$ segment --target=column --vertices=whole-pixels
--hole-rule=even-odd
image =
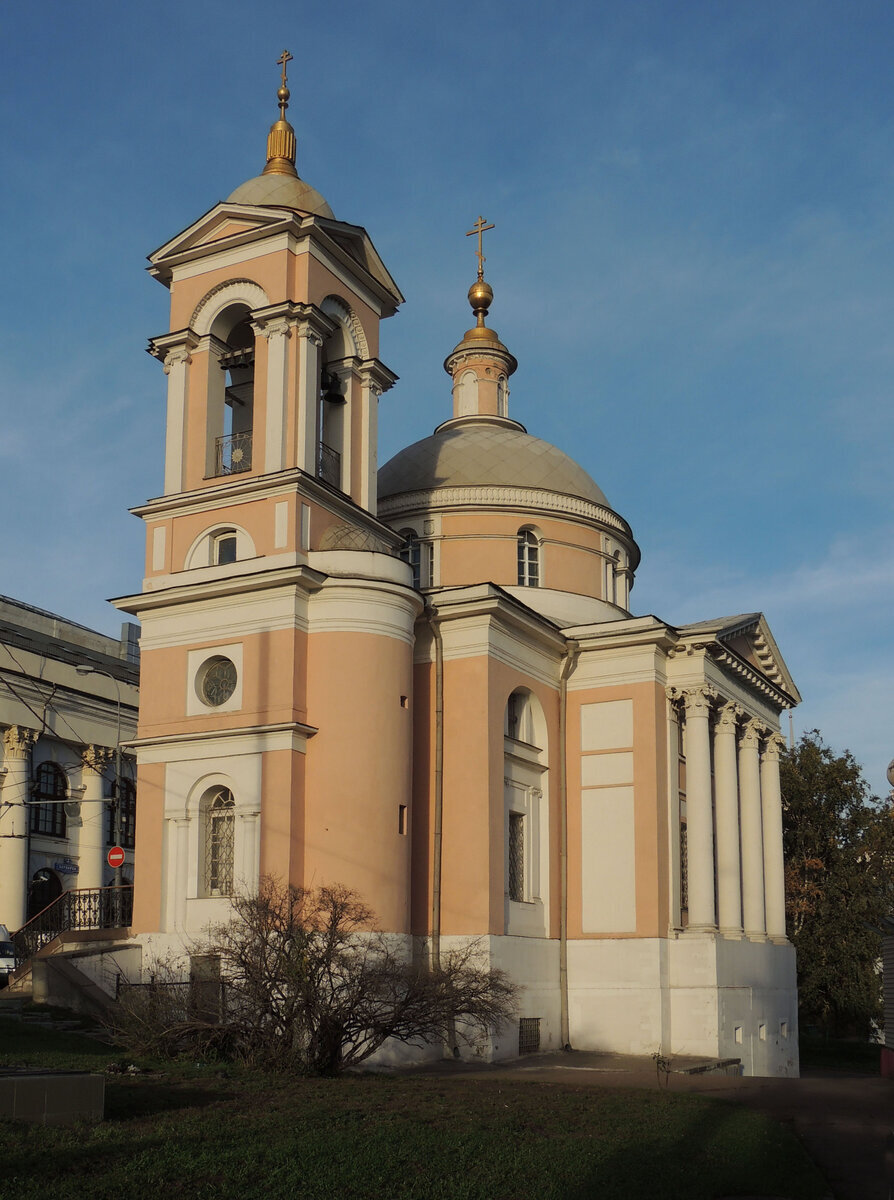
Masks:
[[[755,940],[765,940],[763,845],[760,788],[759,743],[764,727],[754,718],[744,725],[739,741],[739,786],[744,928],[746,936]]]
[[[375,515],[377,510],[377,450],[378,404],[380,396],[397,381],[397,376],[376,359],[367,359],[360,366],[361,389],[361,439],[359,452],[360,456],[360,505]]]
[[[189,842],[190,822],[184,812],[166,816],[166,843],[167,887],[164,904],[163,928],[167,931],[184,930],[186,923],[186,906],[189,877]]]
[[[296,421],[297,431],[297,467],[311,476],[317,476],[317,466],[319,434],[317,428],[319,400],[318,396],[320,374],[319,351],[323,344],[322,337],[305,322],[298,326],[299,339],[298,388]]]
[[[267,341],[266,422],[263,465],[255,461],[254,466],[268,473],[282,471],[286,465],[286,427],[288,408],[288,342],[291,336],[291,322],[283,317],[273,320],[253,323],[253,328],[258,336],[264,336]],[[255,443],[260,442],[255,433]]]
[[[381,389],[365,372],[362,377],[361,408],[360,483],[359,505],[375,515],[377,510],[377,441],[378,403]]]
[[[786,942],[785,913],[785,893],[782,816],[782,804],[779,771],[780,750],[784,747],[784,741],[778,733],[770,733],[765,744],[760,763],[760,777],[763,832],[763,856],[767,935],[775,942]]]
[[[81,777],[83,786],[81,805],[81,825],[78,842],[78,888],[102,888],[104,881],[106,858],[106,821],[107,809],[104,799],[104,773],[111,762],[114,754],[112,749],[96,745],[90,745],[85,748]]]
[[[743,937],[741,896],[739,806],[736,743],[736,726],[743,709],[730,701],[720,708],[714,730],[714,771],[717,856],[718,922],[720,932],[729,937]]]
[[[715,693],[707,685],[684,690],[686,721],[685,727],[689,930],[694,932],[715,929],[714,851],[709,720],[711,699]]]
[[[19,929],[26,921],[28,880],[28,822],[29,814],[26,803],[31,791],[30,752],[38,737],[38,731],[21,726],[10,726],[3,733],[5,771],[0,792],[0,923],[5,924],[11,933]]]

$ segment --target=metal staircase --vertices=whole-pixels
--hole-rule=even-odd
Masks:
[[[25,964],[51,943],[65,934],[92,931],[115,931],[122,935],[131,923],[133,906],[133,885],[117,887],[113,886],[96,889],[76,889],[64,892],[12,935],[17,975]]]

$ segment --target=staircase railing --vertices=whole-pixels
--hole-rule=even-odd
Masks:
[[[61,934],[70,930],[95,930],[127,927],[131,923],[133,906],[133,885],[105,887],[98,889],[76,889],[64,892],[12,935],[17,967],[32,957],[42,948]]]

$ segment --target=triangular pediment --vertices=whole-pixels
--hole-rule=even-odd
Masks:
[[[221,202],[180,233],[149,255],[149,261],[157,268],[173,258],[211,243],[219,243],[230,238],[237,238],[271,232],[278,226],[289,224],[297,215],[286,209],[263,209],[253,206],[240,205]]]
[[[727,666],[739,663],[756,671],[777,689],[797,703],[802,699],[780,652],[764,615],[760,612],[720,618],[679,627],[678,632],[687,640],[701,642],[717,658],[728,656]]]
[[[173,268],[180,263],[201,258],[203,254],[241,246],[282,231],[288,231],[299,237],[309,237],[336,261],[359,273],[358,277],[383,301],[383,316],[391,315],[404,298],[377,252],[367,232],[362,227],[285,208],[237,204],[228,201],[219,203],[187,228],[149,255],[150,272],[163,283],[170,285]]]

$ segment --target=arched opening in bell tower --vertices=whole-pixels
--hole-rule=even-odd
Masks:
[[[248,308],[242,305],[235,305],[228,308],[216,318],[210,333],[218,341],[220,376],[209,385],[208,406],[209,428],[209,450],[212,458],[211,473],[216,476],[247,472],[252,469],[253,453],[255,340]]]

